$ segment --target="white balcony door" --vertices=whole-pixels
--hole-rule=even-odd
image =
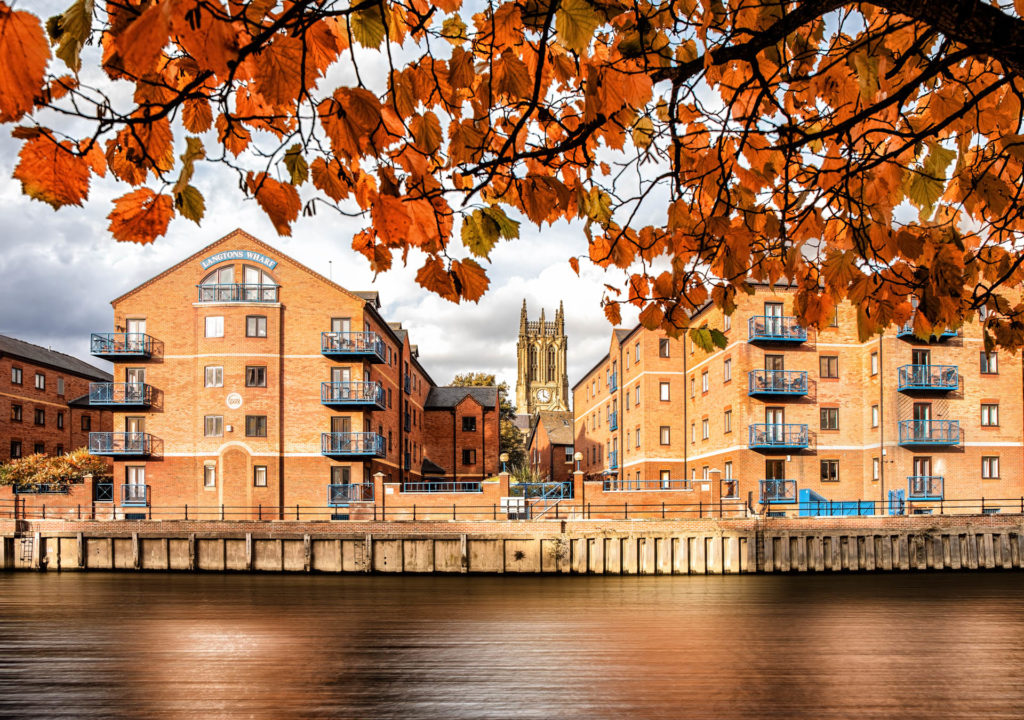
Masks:
[[[785,437],[785,423],[784,408],[778,407],[769,407],[765,409],[765,417],[766,429],[769,441],[775,443],[780,443],[784,441]]]
[[[145,420],[143,417],[129,416],[125,418],[125,433],[143,433],[145,426]]]
[[[778,336],[782,334],[783,303],[765,303],[764,308],[766,330],[766,334]]]
[[[143,384],[145,381],[145,368],[126,368],[125,373],[125,382],[129,384]]]
[[[351,324],[350,318],[332,318],[331,323],[331,332],[337,332],[346,333],[350,332]]]
[[[931,476],[932,464],[931,457],[915,457],[913,460],[913,475],[917,477],[924,477]]]
[[[126,336],[125,340],[126,350],[138,352],[144,350],[144,336],[146,332],[146,319],[126,319]]]

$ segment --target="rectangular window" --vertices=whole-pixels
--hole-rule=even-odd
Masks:
[[[209,437],[219,437],[223,436],[223,416],[217,415],[208,415],[204,417],[204,436]]]
[[[870,374],[873,376],[878,374],[879,370],[879,360],[877,352],[872,352],[870,356]]]
[[[267,437],[267,420],[266,416],[252,415],[247,415],[245,421],[246,437]]]
[[[665,338],[661,338],[659,341],[659,357],[664,358],[670,358],[670,350],[669,339]]]
[[[21,422],[23,415],[23,409],[22,405],[12,403],[11,408],[11,422]]]
[[[258,465],[253,467],[254,473],[254,487],[267,487],[267,466]]]
[[[879,425],[880,419],[880,410],[879,405],[871,405],[871,427],[876,429]]]
[[[55,455],[59,456],[64,455],[64,446],[61,444],[57,444],[55,447]]]
[[[38,454],[40,455],[45,454],[45,443],[35,443],[33,449],[34,454]]]
[[[267,320],[266,316],[246,316],[246,337],[267,337]]]
[[[10,446],[10,457],[14,459],[22,457],[22,443],[19,441],[11,441]]]
[[[702,420],[702,439],[705,440],[709,439],[709,420],[706,418]]]
[[[91,416],[87,415],[83,415],[81,418],[81,429],[83,432],[87,432],[91,430]]]
[[[999,456],[982,456],[982,478],[987,479],[995,479],[999,477]]]
[[[660,401],[670,401],[670,382],[662,382],[659,384],[660,392]]]
[[[34,424],[37,426],[45,426],[45,409],[37,408],[34,412]]]
[[[723,318],[723,331],[729,331],[731,328],[731,315],[726,314]]]
[[[267,372],[265,366],[246,366],[245,377],[245,387],[267,387]]]
[[[823,430],[838,430],[838,408],[820,408],[821,428]]]
[[[732,461],[728,461],[724,463],[724,470],[723,479],[733,479],[733,465]]]
[[[61,396],[65,395],[65,386],[63,378],[58,378],[57,383],[57,394]]]
[[[204,465],[204,487],[211,488],[216,487],[216,465]]]
[[[205,366],[205,387],[223,387],[223,366]]]
[[[12,367],[11,380],[12,384],[21,385],[23,381],[23,373],[22,368],[16,367]]]
[[[635,389],[634,406],[639,406],[640,402],[640,387],[638,384]]]
[[[725,410],[723,416],[723,423],[724,433],[731,433],[731,417],[732,415],[731,410]]]
[[[462,430],[468,432],[473,432],[477,430],[476,421],[476,417],[462,417]]]
[[[691,398],[695,397],[695,377],[691,376],[690,381],[690,386]]]
[[[839,482],[839,460],[822,460],[820,463],[821,476],[820,477],[821,482]]]
[[[696,437],[696,424],[695,422],[691,422],[691,443],[695,443]]]
[[[998,412],[999,404],[981,404],[981,425],[988,427],[997,426],[999,425]]]
[[[472,465],[476,463],[476,449],[463,449],[462,454],[462,465]]]
[[[995,352],[988,353],[983,351],[980,355],[980,373],[985,374],[998,374],[998,358]]]
[[[702,373],[702,392],[705,393],[709,391],[709,374],[707,370]]]
[[[209,316],[205,318],[205,337],[210,338],[219,338],[224,336],[224,320],[223,316]]]
[[[38,390],[45,390],[46,383],[45,378],[45,374],[36,372],[35,375],[35,388]]]
[[[64,429],[64,411],[58,411],[56,420],[58,429]]]
[[[639,364],[640,356],[640,343],[636,341],[634,349],[634,362]]]
[[[731,381],[731,358],[726,358],[723,363],[723,383]]]
[[[820,372],[820,378],[839,378],[838,367],[838,356],[819,356]]]
[[[574,458],[573,447],[571,446],[564,446],[565,456],[565,463],[572,463]]]
[[[637,426],[635,432],[635,447],[639,448],[640,446],[640,426]]]
[[[872,480],[876,482],[880,480],[880,459],[876,457],[877,458],[872,458]]]
[[[660,426],[660,445],[670,445],[670,426]]]

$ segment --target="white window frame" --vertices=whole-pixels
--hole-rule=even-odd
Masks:
[[[215,488],[217,479],[216,464],[204,464],[204,473],[203,484],[204,488]]]
[[[224,431],[224,419],[222,415],[206,415],[204,418],[204,437],[223,437]]]
[[[223,366],[206,366],[204,369],[204,386],[208,388],[217,387],[223,387]]]
[[[982,479],[999,479],[999,462],[1000,456],[982,456]]]
[[[670,382],[659,382],[659,397],[660,401],[664,402],[668,402],[671,398],[670,389]]]
[[[723,383],[731,381],[731,358],[726,358],[723,362]]]
[[[205,319],[205,338],[220,338],[224,337],[224,316],[207,316]]]
[[[999,403],[983,403],[981,406],[981,425],[984,427],[999,427]]]
[[[709,372],[706,370],[702,372],[702,392],[707,393],[709,390]]]

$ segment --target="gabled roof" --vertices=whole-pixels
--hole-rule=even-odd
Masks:
[[[467,397],[471,397],[485,408],[494,408],[498,403],[498,388],[494,386],[446,386],[431,388],[424,405],[426,409],[436,408],[449,409],[454,408]]]
[[[421,464],[421,473],[423,476],[434,475],[446,475],[446,470],[425,457]]]
[[[72,374],[99,381],[110,381],[114,378],[110,373],[106,372],[72,356],[7,336],[0,335],[0,356],[4,355],[14,357],[36,364],[46,366],[65,371]]]
[[[366,301],[372,304],[375,308],[379,309],[380,307],[379,292],[375,291],[351,291],[356,295],[362,298]]]
[[[538,415],[538,425],[543,425],[548,436],[550,443],[554,445],[574,445],[573,413],[561,411],[540,411]]]

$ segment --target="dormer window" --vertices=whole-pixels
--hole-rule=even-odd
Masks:
[[[198,287],[200,302],[235,302],[272,303],[278,300],[278,285],[272,276],[261,268],[250,266],[243,266],[242,283],[235,282],[234,266],[225,266],[211,272],[204,278]]]

